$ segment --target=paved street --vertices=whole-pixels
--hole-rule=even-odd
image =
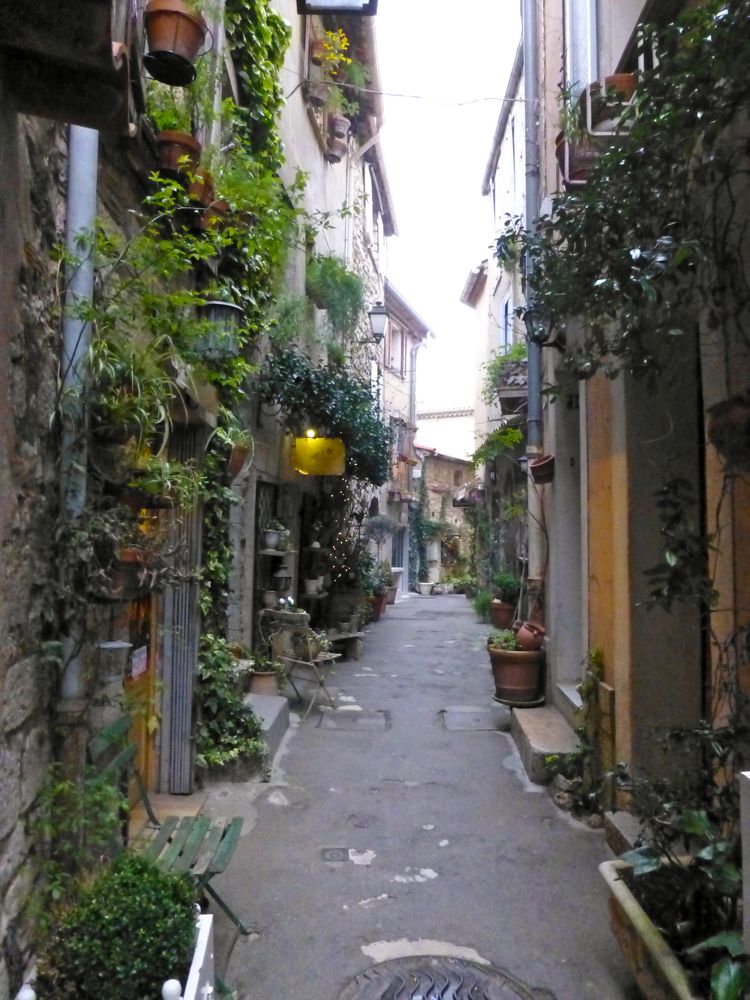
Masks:
[[[216,813],[246,816],[244,837],[220,885],[230,901],[259,930],[258,938],[237,940],[225,977],[244,1000],[335,1000],[351,980],[373,965],[397,957],[420,954],[457,956],[503,969],[519,988],[497,996],[535,996],[521,991],[524,984],[561,1000],[622,1000],[636,996],[608,926],[605,893],[596,865],[609,854],[603,838],[558,810],[546,791],[528,783],[510,735],[496,730],[466,727],[498,725],[504,712],[491,701],[492,685],[484,642],[489,628],[477,623],[470,604],[463,596],[410,597],[390,607],[381,622],[369,626],[362,659],[339,663],[329,684],[339,710],[312,711],[306,722],[289,730],[269,784],[213,785],[207,808]],[[219,969],[228,946],[228,923],[218,918]],[[482,712],[443,711],[469,705]]]

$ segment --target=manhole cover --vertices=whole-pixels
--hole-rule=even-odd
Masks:
[[[384,711],[365,711],[357,712],[342,710],[328,711],[321,714],[318,727],[331,730],[350,730],[384,731],[389,728],[390,722],[388,713]]]
[[[493,731],[506,730],[510,728],[510,711],[506,709],[487,709],[470,706],[451,706],[442,711],[443,722],[446,730],[451,731]]]
[[[427,956],[393,960],[376,966],[358,975],[339,995],[338,1000],[554,1000],[554,995],[546,991],[532,988],[501,970],[460,959]]]
[[[350,861],[349,848],[345,847],[325,847],[321,849],[321,857],[324,862],[329,863],[345,863]]]

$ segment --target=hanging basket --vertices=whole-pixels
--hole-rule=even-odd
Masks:
[[[143,58],[144,65],[153,78],[170,86],[188,86],[196,77],[195,60],[207,34],[206,22],[193,6],[183,0],[149,0],[144,17],[149,52]]]

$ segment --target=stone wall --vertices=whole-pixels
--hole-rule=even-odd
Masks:
[[[4,900],[0,920],[0,1000],[15,995],[31,952],[31,928],[24,908],[39,871],[33,833],[35,808],[52,751],[52,698],[55,686],[55,669],[39,657],[45,622],[53,613],[44,583],[54,568],[47,553],[57,501],[56,433],[54,422],[58,349],[58,326],[55,306],[58,274],[51,250],[62,234],[65,175],[64,130],[58,125],[15,115],[0,81],[0,226],[3,236],[0,246],[0,803],[0,896]]]

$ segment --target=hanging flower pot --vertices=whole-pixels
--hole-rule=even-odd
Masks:
[[[230,206],[226,201],[219,199],[211,201],[205,209],[196,213],[195,228],[199,231],[205,232],[213,228],[221,228],[225,225]]]
[[[331,86],[328,82],[321,80],[307,80],[304,85],[304,91],[306,99],[310,106],[316,109],[322,109],[325,105],[328,99]]]
[[[314,37],[310,39],[309,54],[310,62],[316,66],[322,66],[324,61],[325,51],[325,46],[323,40],[320,38]]]
[[[196,71],[194,64],[199,50],[204,42],[208,29],[204,19],[191,4],[182,0],[149,0],[144,17],[149,52],[143,58],[144,65],[154,79],[171,86],[187,86],[195,79]]]
[[[168,130],[160,133],[157,139],[159,154],[159,165],[162,172],[176,176],[186,173],[194,173],[197,169],[202,147],[200,143],[193,136],[182,132]]]
[[[236,304],[217,300],[207,301],[200,311],[201,317],[211,325],[202,336],[196,339],[193,348],[202,358],[219,361],[233,358],[240,352],[237,332],[244,319],[244,310]]]
[[[529,462],[529,469],[533,480],[537,485],[552,483],[554,476],[554,456],[548,455],[544,455]]]

